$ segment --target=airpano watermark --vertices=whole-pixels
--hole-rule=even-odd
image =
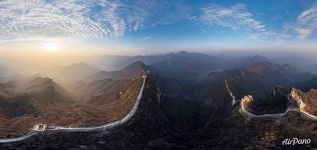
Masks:
[[[292,138],[293,139],[286,138],[288,139],[284,139],[282,142],[282,145],[306,145],[311,143],[311,139],[306,139]]]

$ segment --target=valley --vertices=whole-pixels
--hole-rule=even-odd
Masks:
[[[239,0],[69,0],[0,0],[0,150],[272,150],[317,150],[317,4],[317,0],[267,0],[263,1]]]
[[[10,138],[24,135],[30,132],[34,125],[39,124],[45,124],[49,126],[85,127],[98,126],[119,120],[125,117],[129,112],[135,103],[143,81],[143,77],[135,76],[134,78],[121,80],[106,79],[88,83],[81,83],[72,89],[67,91],[51,79],[39,77],[33,77],[29,79],[19,79],[22,81],[12,81],[1,85],[1,95],[0,99],[1,113],[0,132],[1,138]]]
[[[306,83],[315,78],[314,74],[305,72],[293,66],[284,64],[276,64],[263,57],[257,56],[239,60],[243,65],[233,66],[235,60],[228,61],[219,58],[215,65],[214,59],[208,55],[185,52],[181,52],[160,56],[163,62],[169,61],[171,63],[163,63],[158,66],[158,62],[144,64],[141,59],[117,71],[102,71],[95,69],[86,64],[77,64],[75,68],[69,67],[68,77],[74,72],[84,72],[86,73],[75,81],[57,83],[68,79],[60,78],[56,80],[37,76],[30,79],[24,79],[20,81],[13,81],[1,84],[1,105],[9,106],[1,108],[1,132],[2,138],[19,137],[27,134],[34,124],[44,123],[48,125],[48,131],[34,136],[25,141],[17,142],[22,144],[26,148],[33,145],[32,142],[39,141],[46,142],[49,147],[59,144],[50,141],[62,140],[68,142],[70,147],[76,147],[77,143],[86,144],[91,144],[104,147],[125,149],[126,147],[119,142],[123,142],[127,145],[135,145],[134,149],[138,149],[137,145],[144,147],[166,148],[171,147],[177,148],[186,147],[214,147],[227,145],[228,148],[234,146],[254,148],[254,144],[259,147],[280,147],[282,139],[289,136],[307,137],[312,138],[317,134],[314,130],[317,126],[315,122],[315,85]],[[80,132],[91,128],[113,123],[124,118],[131,110],[137,99],[143,79],[139,74],[147,74],[147,79],[144,84],[144,90],[137,109],[131,119],[119,126],[108,131],[98,130],[90,130],[84,133]],[[188,59],[200,56],[205,62]],[[178,67],[180,63],[184,63],[187,67],[180,67],[176,72],[173,68]],[[204,69],[196,67],[204,63]],[[20,108],[12,111],[11,107]],[[245,139],[252,143],[244,143]],[[56,133],[50,131],[56,130],[60,132]],[[313,89],[308,92],[304,89]],[[187,62],[176,62],[181,60]],[[152,58],[157,56],[147,56]]]

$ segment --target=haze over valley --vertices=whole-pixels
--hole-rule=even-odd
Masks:
[[[317,147],[317,47],[316,43],[317,31],[317,4],[314,0],[247,1],[157,0],[138,0],[130,1],[118,0],[66,1],[56,0],[1,0],[0,5],[0,149],[82,149],[139,150],[144,149],[165,150],[254,149],[309,149]]]

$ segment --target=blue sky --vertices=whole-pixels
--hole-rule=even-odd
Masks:
[[[313,0],[267,0],[263,1],[257,0],[173,0],[93,0],[89,1],[81,0],[66,0],[62,1],[48,0],[1,0],[0,5],[0,42],[3,51],[7,46],[11,48],[22,43],[31,49],[33,45],[44,45],[49,48],[71,50],[79,49],[92,50],[107,53],[134,53],[155,53],[164,51],[191,50],[213,51],[230,49],[272,49],[276,48],[291,49],[305,48],[311,51],[316,49],[317,27],[317,2]]]

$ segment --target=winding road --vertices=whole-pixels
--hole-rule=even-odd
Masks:
[[[35,135],[39,134],[41,132],[33,131],[32,132],[26,135],[20,137],[14,138],[0,139],[0,143],[9,143],[22,141],[30,138]]]
[[[228,81],[226,78],[225,83],[225,84],[227,91],[232,99],[232,105],[233,105],[240,101],[240,107],[239,111],[241,114],[250,118],[277,118],[285,116],[288,112],[292,111],[301,113],[302,114],[309,119],[316,121],[317,121],[317,116],[313,115],[306,111],[302,108],[300,106],[303,102],[300,98],[296,98],[295,100],[297,104],[298,108],[288,108],[285,112],[281,113],[273,114],[264,114],[260,115],[254,114],[250,112],[245,109],[245,105],[246,99],[236,100],[236,98],[233,94],[232,91],[230,91],[228,83]],[[243,76],[243,71],[242,74]]]
[[[250,118],[276,118],[285,116],[289,111],[295,111],[299,112],[299,109],[295,108],[297,109],[288,109],[284,112],[283,113],[271,114],[267,114],[257,115],[250,112],[245,109],[245,100],[243,99],[242,101],[241,99],[239,112],[245,116],[249,117]]]
[[[144,87],[146,80],[147,76],[146,75],[142,75],[143,79],[143,82],[139,93],[136,101],[132,109],[127,116],[126,116],[122,119],[111,123],[99,126],[89,127],[75,127],[55,126],[48,126],[45,130],[41,131],[36,129],[32,130],[31,131],[29,134],[19,137],[14,138],[0,139],[0,143],[4,143],[17,142],[25,140],[30,138],[40,133],[47,131],[59,131],[78,132],[86,132],[100,130],[104,130],[111,129],[115,127],[119,126],[125,123],[131,119],[137,111],[140,101],[142,98]]]
[[[232,99],[232,105],[233,105],[238,102],[233,94],[230,90],[226,79],[225,82],[225,83],[227,91]]]
[[[301,103],[302,104],[303,103],[301,99],[296,99],[296,101],[298,108],[291,108],[293,109],[288,108],[285,112],[281,113],[273,114],[267,114],[257,115],[250,112],[245,109],[245,107],[246,99],[242,99],[240,103],[240,107],[239,111],[241,114],[250,118],[277,118],[285,116],[288,112],[292,111],[301,113],[302,114],[306,117],[311,120],[317,121],[317,116],[314,115],[309,113],[303,109],[299,107]]]

